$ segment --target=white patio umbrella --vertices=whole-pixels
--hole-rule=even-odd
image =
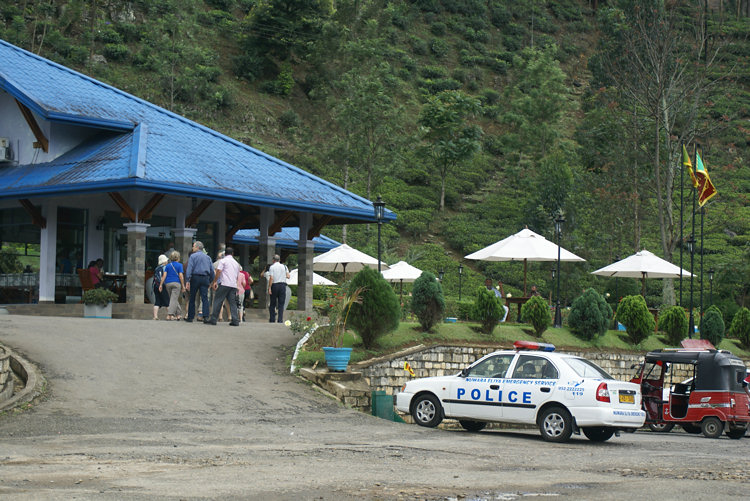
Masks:
[[[313,273],[313,285],[317,285],[334,286],[338,284],[320,275]],[[290,277],[287,281],[287,284],[294,285],[298,285],[298,270],[296,268],[290,271]]]
[[[526,228],[519,232],[471,254],[464,257],[468,259],[490,261],[524,261],[524,296],[527,296],[526,278],[528,261],[558,261],[558,245],[548,240],[542,236]],[[584,259],[563,248],[560,248],[560,261],[573,262],[586,262]]]
[[[381,273],[386,280],[390,282],[400,282],[400,299],[403,294],[403,282],[413,282],[422,275],[422,270],[410,265],[404,261],[399,261],[399,262],[389,267],[389,269],[381,271]]]
[[[378,265],[378,260],[358,250],[351,247],[346,244],[343,244],[337,247],[317,256],[313,260],[313,269],[317,271],[339,272],[343,272],[345,277],[347,271],[356,272],[366,267],[377,269]],[[389,269],[388,265],[381,261],[381,269]]]
[[[595,275],[611,277],[640,278],[642,281],[642,295],[645,295],[645,278],[680,278],[680,276],[688,277],[693,276],[691,273],[661,258],[646,250],[641,251],[628,257],[592,272]]]

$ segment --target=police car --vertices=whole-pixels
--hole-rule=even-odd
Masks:
[[[514,343],[515,350],[498,351],[485,356],[453,376],[423,378],[409,381],[396,396],[396,408],[401,412],[410,414],[418,425],[435,428],[444,418],[456,418],[463,428],[470,431],[480,431],[489,422],[536,424],[544,439],[553,442],[565,442],[575,433],[582,432],[590,440],[599,442],[607,440],[619,430],[633,431],[645,424],[645,413],[641,407],[640,386],[634,383],[616,380],[595,364],[581,357],[554,352],[554,345],[522,341]]]

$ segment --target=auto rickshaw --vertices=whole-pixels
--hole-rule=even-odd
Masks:
[[[744,390],[743,383],[747,375],[747,370],[742,360],[725,350],[704,350],[666,349],[647,353],[638,373],[631,381],[641,384],[643,408],[646,413],[646,423],[653,431],[670,431],[675,424],[679,424],[688,433],[700,433],[709,438],[718,438],[725,431],[729,438],[738,439],[744,436],[750,421],[750,400]],[[670,367],[675,364],[685,365],[692,376],[679,383],[673,383]]]

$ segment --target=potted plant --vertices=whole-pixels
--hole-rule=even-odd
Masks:
[[[84,304],[84,318],[112,318],[112,302],[118,299],[118,295],[107,289],[98,288],[85,291],[81,299]]]
[[[364,289],[361,287],[351,291],[336,293],[329,299],[328,306],[329,325],[326,333],[325,344],[322,348],[324,352],[326,361],[329,371],[342,372],[346,371],[351,355],[352,348],[348,347],[343,347],[343,340],[349,313],[353,304],[361,302],[361,295]]]

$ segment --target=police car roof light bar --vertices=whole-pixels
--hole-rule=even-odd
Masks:
[[[544,351],[551,352],[555,350],[555,345],[547,343],[542,343],[531,341],[517,340],[513,345],[516,350],[529,350]]]

